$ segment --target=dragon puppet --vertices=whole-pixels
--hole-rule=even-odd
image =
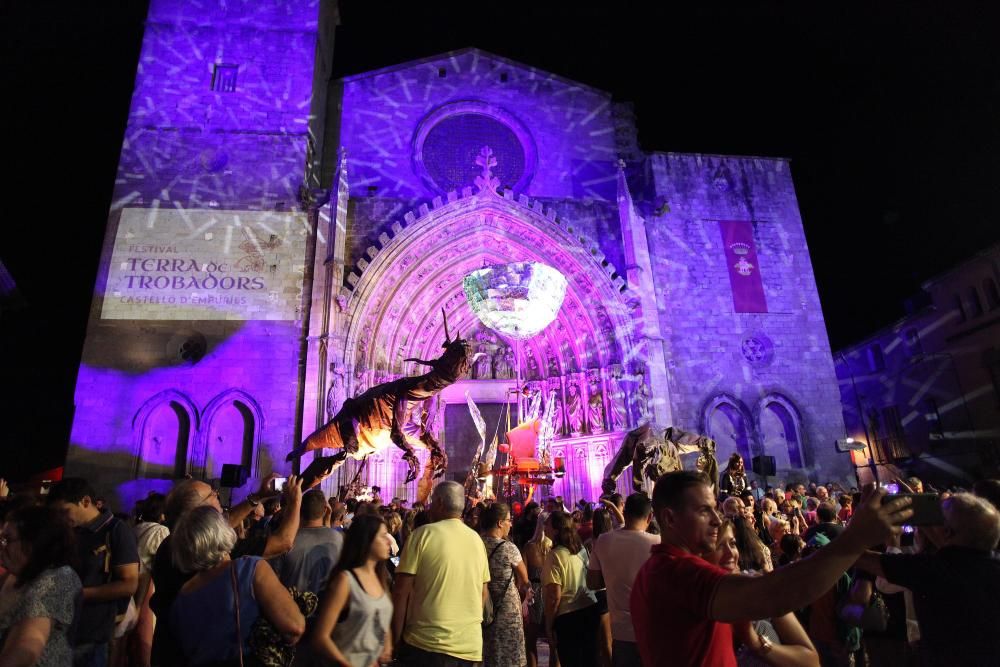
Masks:
[[[651,422],[647,422],[627,433],[618,452],[605,469],[602,487],[613,490],[616,481],[628,466],[632,465],[633,487],[638,490],[642,487],[643,476],[654,482],[661,474],[682,470],[681,455],[699,453],[697,469],[709,476],[714,488],[718,479],[718,466],[715,456],[715,441],[705,436],[692,433],[673,427],[662,429],[655,427]]]
[[[286,457],[289,462],[308,452],[319,449],[337,449],[337,453],[313,461],[309,468],[331,470],[342,464],[349,456],[359,459],[394,444],[405,452],[403,459],[409,466],[406,483],[416,480],[419,463],[414,449],[427,449],[431,452],[417,496],[429,494],[432,479],[443,475],[447,467],[447,457],[428,427],[428,414],[423,404],[467,373],[475,359],[468,342],[458,336],[451,340],[445,315],[445,332],[444,353],[436,360],[406,359],[431,367],[430,371],[421,375],[402,378],[373,386],[359,396],[347,399],[329,422],[307,438]]]

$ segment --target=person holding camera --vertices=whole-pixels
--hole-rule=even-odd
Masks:
[[[994,664],[1000,645],[1000,615],[992,612],[1000,596],[1000,555],[992,549],[1000,540],[1000,512],[988,501],[967,493],[958,493],[941,500],[943,526],[919,529],[938,547],[936,553],[898,554],[867,552],[858,559],[857,567],[911,591],[920,631],[920,652],[927,665],[977,665]]]
[[[638,573],[632,589],[630,609],[642,663],[648,667],[672,665],[714,665],[736,667],[731,623],[752,619],[773,618],[803,607],[826,593],[869,546],[882,543],[912,515],[910,498],[893,499],[883,504],[884,491],[870,488],[851,524],[838,539],[814,555],[767,574],[755,576],[733,574],[702,559],[703,554],[715,549],[722,524],[711,482],[703,473],[680,471],[661,475],[654,488],[652,502],[661,533],[661,543],[652,548],[650,557]],[[747,650],[766,657],[773,647],[766,636],[748,636]]]

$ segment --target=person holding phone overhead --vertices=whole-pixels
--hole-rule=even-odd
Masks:
[[[988,501],[966,493],[959,493],[942,500],[943,527],[926,532],[939,549],[934,554],[881,554],[868,551],[857,560],[857,567],[912,591],[921,637],[922,665],[977,665],[994,664],[1000,647],[1000,615],[991,612],[1000,596],[1000,556],[992,549],[1000,539],[1000,512]],[[918,516],[913,523],[921,523]]]

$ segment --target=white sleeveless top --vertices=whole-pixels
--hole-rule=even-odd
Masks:
[[[373,597],[365,592],[352,570],[346,572],[349,585],[349,610],[346,619],[337,623],[331,638],[353,667],[371,667],[381,654],[386,636],[389,631],[393,612],[393,606],[389,595],[386,591],[379,597]]]

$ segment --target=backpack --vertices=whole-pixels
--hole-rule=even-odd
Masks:
[[[853,581],[849,574],[844,573],[838,581],[835,587],[837,596],[835,621],[838,635],[841,639],[847,652],[853,653],[861,648],[862,632],[860,626],[849,621],[845,613],[846,607],[850,604],[849,597]]]
[[[853,579],[845,572],[836,583],[833,591],[835,599],[834,604],[834,633],[840,640],[846,651],[851,653],[860,649],[862,636],[861,628],[848,620],[849,614],[845,614],[845,608],[849,606],[849,597]],[[804,628],[808,630],[813,606],[812,604],[797,612],[797,616]]]

